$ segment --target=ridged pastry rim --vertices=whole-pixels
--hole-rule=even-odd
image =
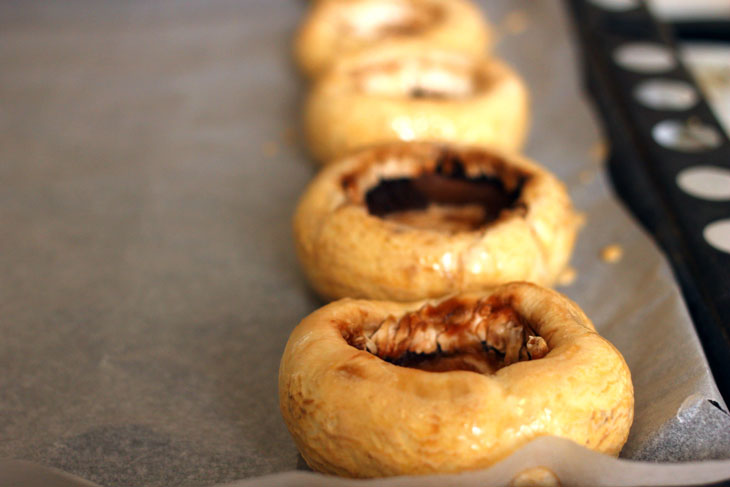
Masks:
[[[565,437],[597,451],[617,455],[627,438],[633,415],[633,388],[628,367],[614,346],[597,334],[591,322],[575,303],[554,291],[528,283],[510,283],[485,293],[460,296],[465,299],[496,295],[507,299],[548,343],[551,351],[544,358],[512,364],[488,376],[466,371],[430,372],[397,366],[349,345],[341,333],[342,323],[383,319],[419,309],[427,302],[401,303],[344,299],[324,307],[304,319],[289,338],[280,367],[279,390],[281,412],[304,458],[315,470],[345,476],[362,477],[453,472],[488,467],[536,437],[549,434]]]

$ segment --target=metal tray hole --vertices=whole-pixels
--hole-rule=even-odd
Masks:
[[[719,131],[712,126],[705,124],[699,120],[690,119],[686,121],[674,120],[665,120],[656,124],[652,130],[653,137],[657,143],[666,148],[684,152],[700,152],[716,148],[721,144],[721,137]]]
[[[641,82],[634,91],[635,98],[643,105],[653,109],[677,111],[689,109],[696,104],[698,100],[698,93],[690,84],[683,81],[658,79],[654,79]]]
[[[703,236],[707,242],[718,250],[728,253],[730,253],[730,219],[725,219],[716,221],[706,226],[703,232]]]
[[[730,200],[730,170],[713,166],[697,166],[682,170],[677,177],[677,185],[685,192],[695,197],[713,201],[717,201]]]
[[[623,68],[632,71],[642,73],[657,73],[669,71],[675,67],[677,63],[676,58],[672,50],[660,44],[643,42],[638,42],[621,45],[614,52],[614,61]]]

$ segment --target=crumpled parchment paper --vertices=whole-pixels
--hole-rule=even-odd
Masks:
[[[296,133],[305,82],[296,75],[289,58],[290,36],[309,2],[258,0],[107,2],[73,0],[66,2],[20,2],[0,4],[0,160],[0,222],[4,230],[0,245],[0,335],[0,455],[56,467],[103,485],[200,486],[305,468],[279,416],[276,383],[278,362],[292,327],[321,303],[311,294],[297,266],[289,222],[299,195],[316,170]],[[487,471],[458,476],[375,481],[364,485],[502,485],[530,465],[548,465],[566,485],[674,485],[730,478],[730,420],[714,384],[688,314],[665,259],[612,194],[601,165],[605,151],[597,123],[581,91],[569,31],[560,2],[492,0],[480,2],[503,37],[497,50],[526,77],[533,98],[533,126],[526,153],[551,169],[568,185],[576,206],[588,216],[572,261],[578,279],[561,290],[581,305],[600,331],[620,349],[631,368],[636,392],[636,419],[621,460],[604,457],[557,439],[541,438]],[[236,485],[354,485],[350,481],[302,472],[246,481]],[[599,258],[602,247],[620,244],[624,257],[613,265]],[[658,462],[717,460],[698,463],[633,463],[628,459]]]

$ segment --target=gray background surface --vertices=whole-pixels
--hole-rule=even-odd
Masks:
[[[276,374],[288,334],[301,318],[319,306],[299,272],[291,240],[290,219],[299,194],[315,171],[296,133],[305,85],[289,63],[290,36],[307,2],[262,0],[128,1],[57,0],[0,3],[0,425],[0,456],[31,460],[72,472],[102,485],[197,486],[302,467],[278,411]],[[632,368],[637,392],[637,420],[626,453],[638,457],[651,443],[655,459],[662,459],[656,439],[688,397],[718,399],[668,268],[650,242],[611,199],[599,166],[597,127],[578,91],[572,54],[558,2],[491,1],[486,11],[505,34],[499,50],[528,80],[534,101],[534,128],[527,151],[566,181],[578,207],[589,215],[574,258],[579,280],[563,291],[580,303],[602,332],[617,344]],[[601,246],[620,242],[627,255],[613,267],[597,258]],[[717,452],[683,448],[684,458],[717,457]],[[689,351],[681,357],[666,352],[677,345]]]

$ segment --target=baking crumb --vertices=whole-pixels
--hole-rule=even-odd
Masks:
[[[555,473],[546,467],[533,467],[525,470],[516,475],[509,484],[509,487],[532,487],[536,486],[547,487],[560,487],[561,483]]]
[[[600,140],[596,141],[589,151],[589,155],[594,162],[601,162],[605,161],[607,157],[608,149],[607,145],[605,140]]]
[[[594,181],[596,174],[596,172],[592,170],[581,170],[578,176],[579,180],[579,182],[584,185],[587,185]]]
[[[273,141],[267,141],[262,146],[262,152],[264,156],[271,158],[277,155],[279,151],[279,147],[277,143]]]
[[[286,145],[290,146],[294,145],[296,141],[298,136],[298,132],[296,128],[292,126],[285,128],[282,139]]]
[[[609,263],[615,263],[621,260],[623,256],[623,251],[622,247],[618,244],[612,244],[605,247],[601,250],[600,256],[603,261]]]
[[[560,286],[569,286],[574,283],[577,277],[577,272],[575,268],[569,266],[564,269],[559,275],[556,283]]]
[[[529,25],[529,20],[525,12],[521,10],[515,10],[508,13],[502,21],[503,30],[507,33],[513,35],[517,35],[526,31]]]

